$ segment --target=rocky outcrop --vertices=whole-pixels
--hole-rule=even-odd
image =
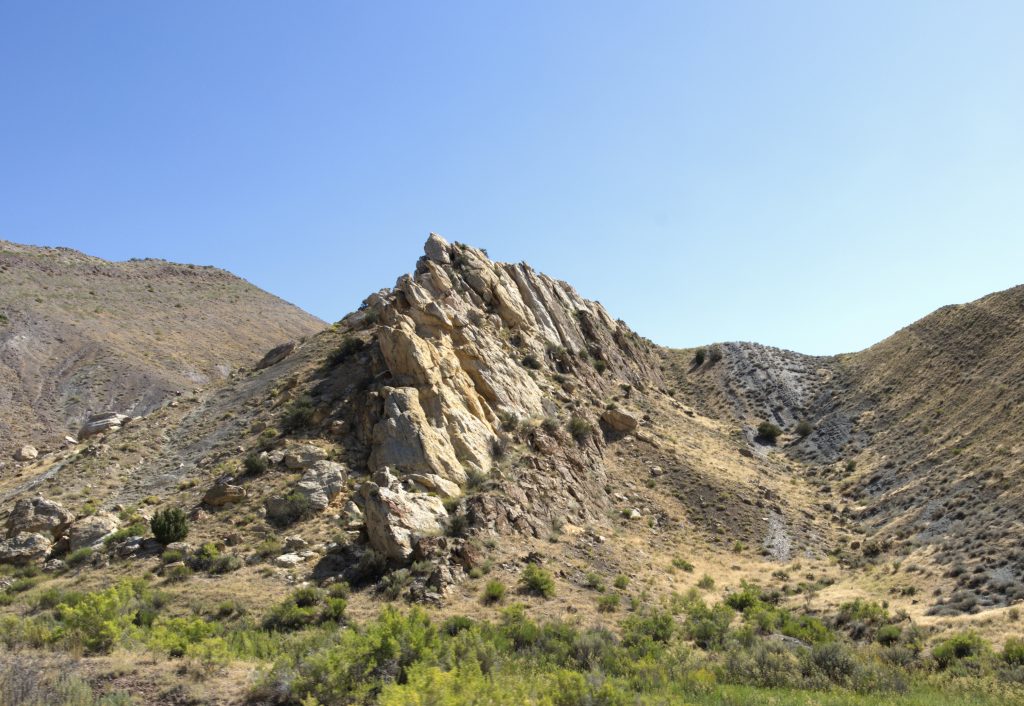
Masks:
[[[207,505],[214,507],[219,507],[240,502],[246,498],[247,493],[244,487],[232,484],[228,482],[217,482],[204,494],[202,502]]]
[[[342,463],[321,460],[314,463],[308,468],[289,494],[282,496],[274,496],[267,499],[265,505],[268,520],[277,524],[287,524],[314,513],[323,511],[339,496],[346,487],[345,483],[348,473],[347,467]]]
[[[284,451],[283,458],[283,462],[287,468],[295,470],[301,470],[309,467],[318,461],[326,460],[328,455],[326,450],[311,444],[301,444],[290,447]]]
[[[260,370],[276,364],[287,358],[294,350],[297,344],[293,341],[288,341],[277,346],[268,351],[258,363],[255,367],[256,370]]]
[[[129,415],[120,414],[111,412],[93,415],[89,417],[78,432],[78,439],[81,440],[94,435],[109,431],[121,429],[119,428],[129,420]]]
[[[342,464],[329,461],[322,460],[316,462],[306,471],[295,487],[295,492],[305,497],[311,509],[318,512],[324,510],[345,488],[345,481],[349,470]]]
[[[613,431],[623,433],[627,433],[636,429],[639,424],[639,420],[636,415],[618,408],[607,409],[602,415],[601,420]]]
[[[49,537],[42,534],[30,532],[21,532],[0,542],[0,564],[13,564],[18,565],[43,560],[49,552],[53,544]]]
[[[433,495],[405,491],[396,477],[386,469],[375,474],[374,480],[363,484],[360,488],[360,496],[363,502],[364,519],[369,540],[374,549],[394,561],[404,562],[412,556],[415,537],[440,534],[447,519],[447,512],[441,500]]]
[[[95,546],[101,543],[103,539],[117,530],[120,524],[117,517],[108,513],[99,513],[79,520],[72,524],[68,532],[68,541],[70,550],[74,551],[82,548]]]
[[[22,462],[34,460],[38,457],[38,451],[34,446],[26,445],[20,448],[15,452],[14,457],[16,461],[20,461]]]
[[[74,520],[74,515],[65,509],[60,503],[37,496],[33,498],[24,498],[17,501],[5,525],[6,534],[9,539],[23,533],[35,533],[49,536],[52,541],[62,536]]]

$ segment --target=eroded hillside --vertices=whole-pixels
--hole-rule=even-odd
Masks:
[[[75,435],[89,414],[113,412],[134,416],[148,414],[175,393],[222,380],[239,367],[252,366],[271,345],[310,334],[324,327],[322,321],[222,270],[151,260],[109,262],[64,248],[41,248],[0,241],[0,454],[6,459],[23,444],[48,448],[63,442],[64,435]]]

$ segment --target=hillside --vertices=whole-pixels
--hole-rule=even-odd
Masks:
[[[860,695],[906,704],[1013,703],[1024,697],[1014,662],[1000,662],[993,649],[1013,650],[1021,576],[1010,530],[1022,517],[1011,479],[1020,471],[1017,415],[1020,290],[942,310],[862,353],[823,359],[740,342],[681,352],[660,348],[563,283],[525,265],[492,262],[482,250],[431,235],[414,269],[335,324],[304,338],[271,365],[246,367],[155,405],[130,424],[46,453],[1,477],[0,640],[21,659],[4,675],[26,670],[48,695],[64,687],[45,671],[78,652],[70,672],[93,689],[140,693],[145,703],[324,703],[859,703]],[[160,519],[180,512],[185,532],[156,538]],[[995,648],[957,645],[969,627]],[[756,432],[765,420],[782,428],[774,444]],[[986,472],[1001,458],[1003,476]]]
[[[153,260],[109,262],[64,248],[41,248],[0,241],[0,454],[5,460],[24,443],[51,449],[70,433],[73,437],[89,414],[112,412],[134,416],[145,415],[177,393],[223,380],[240,367],[253,366],[271,346],[316,332],[324,325],[318,319],[222,270]]]

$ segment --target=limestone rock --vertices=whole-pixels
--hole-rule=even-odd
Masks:
[[[128,415],[120,414],[119,413],[103,413],[90,416],[80,430],[78,434],[79,440],[107,431],[120,429],[122,425],[129,421]]]
[[[17,450],[14,455],[15,460],[24,462],[36,459],[38,456],[38,451],[34,446],[26,445]]]
[[[207,505],[218,507],[239,502],[245,499],[247,493],[244,487],[227,483],[215,483],[204,495],[202,502]]]
[[[325,450],[317,446],[310,444],[303,444],[287,448],[283,455],[283,461],[286,467],[295,470],[308,468],[316,462],[326,460],[328,455]]]
[[[443,238],[435,233],[431,233],[424,247],[425,254],[427,258],[437,263],[444,264],[450,263],[449,251],[450,247],[449,243]]]
[[[297,344],[293,341],[288,341],[273,348],[267,352],[255,367],[257,371],[276,364],[280,362],[290,355],[294,350]]]
[[[74,515],[65,509],[60,503],[37,496],[33,498],[24,498],[17,501],[5,525],[7,538],[23,533],[35,533],[47,535],[54,539],[59,538],[67,529],[74,519]]]
[[[99,544],[106,537],[118,529],[120,523],[117,517],[108,513],[99,513],[76,521],[71,526],[68,532],[69,549],[73,551],[86,547],[91,547]]]
[[[315,511],[323,511],[345,488],[345,482],[348,470],[343,464],[324,460],[319,460],[306,470],[302,477],[295,487],[295,491],[308,499],[310,507]]]
[[[458,485],[435,474],[412,474],[406,477],[406,480],[423,490],[435,493],[443,499],[451,499],[461,497],[462,491]]]
[[[364,483],[360,488],[368,537],[372,547],[392,560],[404,561],[411,557],[413,550],[413,539],[417,536],[440,534],[448,513],[439,498],[427,494],[406,492],[392,474],[386,470],[375,475],[374,481]]]
[[[304,558],[298,554],[290,552],[279,556],[274,559],[275,565],[282,568],[291,568],[296,566],[304,561]]]
[[[19,565],[43,559],[49,552],[53,543],[50,538],[42,534],[30,532],[21,532],[0,543],[0,564],[12,564]]]
[[[622,409],[616,408],[607,410],[602,414],[601,418],[614,432],[627,433],[633,431],[638,427],[639,421],[636,416]]]

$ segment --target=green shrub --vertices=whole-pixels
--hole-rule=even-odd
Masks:
[[[330,367],[335,367],[362,350],[366,345],[364,341],[354,336],[346,336],[342,341],[338,348],[329,356],[328,363]]]
[[[398,569],[383,577],[378,588],[387,600],[396,600],[403,594],[410,584],[412,580],[412,573],[407,569]]]
[[[536,355],[529,353],[522,358],[522,365],[528,369],[537,370],[541,369],[542,365]]]
[[[74,568],[86,563],[92,558],[93,550],[91,547],[82,547],[68,554],[65,558],[65,562],[69,567]]]
[[[814,428],[809,422],[805,421],[800,421],[795,428],[795,433],[801,438],[805,438],[811,434],[814,430]]]
[[[707,357],[707,349],[702,347],[697,349],[694,354],[693,361],[694,365],[699,367],[704,363]]]
[[[978,635],[972,631],[961,633],[941,642],[932,649],[932,656],[940,669],[946,669],[959,661],[980,656],[987,648],[987,643]]]
[[[672,566],[677,569],[687,572],[692,572],[694,569],[694,565],[690,562],[682,558],[677,557],[672,559]]]
[[[227,554],[223,554],[214,559],[207,570],[212,574],[219,575],[229,573],[240,569],[243,565],[242,561],[238,556]]]
[[[552,575],[547,571],[535,564],[529,564],[523,572],[520,582],[520,586],[525,592],[546,598],[552,597],[555,593],[555,584]]]
[[[319,615],[316,606],[298,606],[293,598],[289,598],[276,606],[264,617],[263,627],[268,630],[282,632],[288,632],[298,630],[314,623]]]
[[[281,418],[281,425],[285,432],[290,433],[300,432],[311,426],[313,417],[315,413],[315,408],[311,398],[307,396],[302,396],[295,400],[290,404]]]
[[[900,639],[902,635],[902,628],[897,625],[883,625],[877,631],[875,637],[876,641],[883,645],[889,646],[897,643]]]
[[[139,594],[144,590],[140,584],[129,581],[123,581],[117,585],[105,590],[78,596],[73,605],[61,603],[55,609],[60,625],[58,632],[60,638],[70,642],[80,644],[87,653],[99,653],[109,651],[132,625],[139,607]]]
[[[298,607],[310,607],[319,604],[324,598],[324,592],[320,589],[310,586],[295,589],[291,595],[291,599]]]
[[[345,611],[347,607],[347,603],[346,599],[339,597],[329,597],[326,600],[320,616],[320,621],[324,622],[341,623],[345,621]]]
[[[630,581],[629,577],[623,574],[616,575],[616,577],[613,584],[617,589],[622,590],[626,589],[629,585]]]
[[[506,592],[506,588],[505,584],[497,580],[491,580],[486,585],[483,592],[483,599],[484,603],[491,604],[501,602],[504,598]]]
[[[597,603],[597,608],[599,612],[614,612],[617,610],[620,603],[620,594],[614,593],[608,593],[599,597]]]
[[[187,566],[183,564],[170,567],[165,571],[164,576],[165,580],[170,583],[175,583],[182,582],[192,577],[192,570]]]
[[[252,453],[247,455],[243,461],[243,468],[247,476],[257,476],[261,475],[267,471],[269,467],[269,462],[266,457],[256,453]]]
[[[1002,659],[1008,664],[1012,666],[1020,666],[1024,665],[1024,639],[1016,638],[1011,638],[1006,640],[1001,655]]]
[[[757,428],[758,437],[772,444],[774,444],[782,432],[781,428],[770,422],[764,420]]]
[[[697,583],[697,587],[704,590],[709,590],[714,588],[715,584],[714,578],[705,573]]]
[[[582,417],[574,415],[568,422],[568,430],[570,434],[578,443],[582,443],[588,439],[592,434],[594,429],[593,425],[586,419]]]
[[[133,523],[114,532],[103,539],[104,545],[110,545],[124,540],[130,537],[140,537],[146,535],[146,526],[144,522],[139,521]]]
[[[585,586],[599,592],[603,592],[606,590],[603,578],[598,574],[594,572],[590,572],[585,576],[584,583]]]
[[[184,540],[188,536],[189,524],[185,512],[179,508],[165,508],[156,512],[149,523],[157,541],[165,545]]]

